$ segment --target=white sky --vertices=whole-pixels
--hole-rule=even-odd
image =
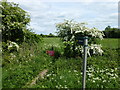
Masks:
[[[68,20],[74,19],[74,21],[83,22],[88,22],[88,27],[93,28],[91,27],[95,27],[99,29],[100,30],[104,30],[105,27],[109,25],[112,27],[118,27],[118,1],[120,0],[25,0],[7,0],[10,2],[14,2],[19,3],[20,7],[24,9],[26,11],[31,15],[31,22],[30,24],[33,29],[34,32],[38,34],[42,34],[40,33],[47,34],[56,32],[55,24],[61,22],[65,19],[70,19]]]

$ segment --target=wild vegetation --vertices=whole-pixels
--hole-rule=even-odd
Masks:
[[[8,53],[8,55],[14,51],[21,52],[19,51],[24,48],[18,47],[21,46],[26,43],[27,44],[34,45],[41,40],[40,36],[36,34],[33,33],[28,27],[30,21],[30,17],[27,13],[27,12],[20,8],[18,4],[5,2],[1,2],[1,4],[0,9],[2,10],[2,14],[0,15],[2,18],[2,22],[1,22],[2,24],[0,25],[2,30],[1,32],[2,36],[2,42],[3,54],[3,58],[5,54],[3,53]],[[6,60],[3,60],[3,64],[5,61]]]
[[[91,53],[87,60],[87,69],[86,88],[120,88],[119,82],[120,82],[119,76],[120,74],[119,70],[120,68],[120,64],[119,60],[120,56],[120,48],[118,42],[119,38],[113,39],[115,38],[102,39],[103,37],[103,33],[95,28],[90,29],[86,27],[85,27],[83,23],[74,23],[71,21],[66,21],[57,25],[58,33],[59,37],[49,38],[42,38],[41,36],[34,33],[26,26],[28,26],[30,21],[30,17],[27,13],[27,12],[20,8],[18,4],[12,3],[2,2],[0,7],[3,11],[2,15],[0,15],[3,19],[2,18],[1,31],[3,36],[2,45],[2,66],[1,64],[2,70],[2,87],[5,88],[82,88],[82,61],[83,63],[82,53],[76,51],[79,51],[79,47],[74,51],[75,48],[79,46],[82,48],[82,45],[77,45],[75,37],[79,36],[81,37],[86,35],[90,37],[89,42],[89,48],[91,48],[90,46],[95,44],[101,44],[100,51],[101,49],[103,51],[101,55],[97,54],[98,55]],[[39,74],[41,72],[47,69],[48,71],[43,78],[37,79],[36,83],[32,85],[28,84],[32,82]],[[51,51],[51,50],[55,52],[54,56],[51,56],[47,54],[46,53],[47,50]],[[70,46],[74,52],[71,53],[71,51]],[[95,47],[94,46],[95,50],[100,50]],[[74,53],[77,52],[78,54]],[[102,40],[99,39],[101,38]]]
[[[31,87],[32,88],[81,88],[82,68],[82,59],[81,57],[73,58],[66,59],[66,58],[64,55],[64,45],[61,41],[60,38],[43,38],[44,43],[39,43],[38,46],[37,53],[35,49],[34,52],[29,56],[26,54],[30,51],[26,48],[29,48],[27,45],[25,49],[23,50],[26,50],[21,52],[24,52],[20,54],[22,54],[20,58],[17,53],[12,54],[10,58],[8,59],[12,61],[12,62],[3,67],[3,87],[12,88],[30,88],[29,84],[27,87],[26,84],[26,83],[31,82],[39,73],[45,69],[48,69],[47,75],[42,80],[38,80],[36,84],[32,86]],[[110,38],[108,42],[106,38],[105,40],[102,40],[101,42],[102,46],[104,43],[103,49],[104,51],[103,56],[93,56],[88,58],[87,63],[87,88],[119,88],[119,65],[120,67],[119,58],[119,50],[118,46],[114,43],[109,47],[108,43],[113,41],[117,42],[117,39],[111,39]],[[52,46],[57,54],[56,57],[52,57],[46,54],[46,50],[51,50]]]
[[[18,44],[20,44],[24,42],[31,43],[33,41],[38,42],[38,40],[40,40],[39,36],[33,33],[30,29],[31,28],[28,28],[30,20],[30,17],[27,12],[20,8],[18,4],[5,2],[1,2],[1,4],[0,8],[2,12],[0,16],[2,17],[2,23],[1,21],[2,25],[1,23],[2,34],[1,32],[2,36],[2,41],[6,43],[9,41],[14,42]]]
[[[29,61],[31,61],[35,55],[37,52],[38,54],[37,47],[37,43],[42,40],[40,36],[32,32],[30,28],[28,28],[30,20],[30,17],[27,12],[20,8],[18,4],[14,3],[10,3],[5,1],[1,2],[0,3],[0,8],[2,12],[1,14],[0,12],[0,18],[2,18],[2,21],[0,26],[1,30],[0,36],[1,34],[2,36],[2,59],[2,65],[1,65],[3,70],[2,75],[3,75],[2,79],[3,87],[12,87],[18,85],[19,85],[19,87],[24,83],[24,79],[23,82],[20,82],[18,81],[26,78],[24,76],[27,74],[24,74],[24,71],[19,73],[20,68],[16,67],[17,66],[23,65]],[[13,69],[17,72],[10,72],[8,71],[12,69]],[[29,70],[25,70],[25,72],[28,71],[29,73]],[[11,81],[11,78],[13,78],[15,78]],[[17,84],[13,84],[11,83],[14,82],[13,83],[17,82],[15,83]],[[18,79],[19,76],[20,79]],[[7,72],[6,74],[4,73]],[[27,66],[29,66],[28,64]],[[16,77],[17,75],[18,77]],[[27,80],[29,80],[28,78]]]

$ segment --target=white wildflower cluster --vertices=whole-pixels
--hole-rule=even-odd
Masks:
[[[101,44],[93,44],[89,45],[89,46],[87,50],[88,57],[89,55],[91,58],[91,55],[102,55],[103,53],[102,47]],[[76,46],[75,50],[78,50],[83,54],[84,51],[82,46]],[[72,47],[71,46],[71,48],[72,48]]]
[[[0,4],[0,8],[4,9],[5,8],[1,5]]]
[[[70,28],[71,28],[71,35],[72,33],[74,37],[74,31],[76,35],[77,34],[80,34],[78,33],[85,35],[86,35],[97,38],[103,39],[104,34],[101,30],[100,32],[97,28],[89,28],[84,26],[85,23],[78,23],[78,24],[73,22],[70,24],[72,24]]]
[[[74,70],[74,72],[77,72],[77,70]]]
[[[11,57],[14,58],[17,56],[12,53],[10,53]]]
[[[80,34],[78,33],[85,35],[92,36],[90,37],[94,37],[97,38],[95,37],[102,39],[103,39],[104,34],[101,30],[100,32],[97,28],[89,28],[85,26],[87,24],[85,23],[78,23],[74,21],[71,20],[71,21],[66,20],[62,23],[58,23],[56,26],[58,30],[59,28],[60,32],[59,33],[63,35],[64,35],[64,39],[68,39],[69,36],[65,33],[68,31],[70,31],[73,36],[76,34]],[[68,30],[66,29],[69,28]]]
[[[96,38],[97,37],[101,39],[103,39],[104,33],[100,31],[96,28],[93,28],[88,31],[90,33],[87,35],[91,35],[91,36]]]
[[[104,33],[100,31],[96,28],[92,28],[92,29],[85,27],[84,28],[76,30],[75,33],[79,34],[77,33],[79,33],[93,37],[103,39],[104,34],[102,34]]]
[[[12,59],[17,58],[15,57],[17,56],[12,53],[10,53],[11,60],[14,60]],[[19,61],[17,60],[16,60],[17,62]],[[10,60],[10,62],[11,62],[11,61]]]
[[[102,55],[103,51],[101,48],[102,47],[100,43],[100,45],[96,44],[92,44],[88,47],[88,51],[87,52],[90,57],[91,55],[90,54],[98,55]],[[92,53],[89,52],[92,51]]]
[[[0,35],[2,32],[2,30],[0,30]]]
[[[104,34],[96,28],[91,28],[93,29],[87,28],[86,28],[82,30],[78,30],[74,32],[78,34],[79,33],[80,33],[93,37],[103,39]]]
[[[67,85],[62,86],[64,85],[56,85],[55,87],[58,89],[64,88],[68,88]]]
[[[18,52],[19,48],[19,45],[17,43],[10,41],[9,40],[7,44],[8,46],[8,50],[17,50]]]
[[[46,75],[47,80],[48,78],[49,80],[49,81],[53,83],[53,82],[58,84],[53,87],[60,89],[61,88],[68,88],[68,86],[65,84],[69,82],[66,81],[68,80],[63,79],[66,77],[63,75],[58,76],[54,71],[52,71],[50,72]],[[61,82],[65,83],[64,85],[58,81],[63,81]]]
[[[111,68],[107,69],[93,68],[93,66],[91,66],[87,68],[88,81],[93,82],[94,83],[99,81],[100,82],[104,82],[102,83],[106,82],[104,83],[117,80],[118,77],[119,79],[117,72],[116,74],[117,69],[116,68],[114,69],[109,69]],[[102,77],[101,78],[101,76],[102,76]]]
[[[44,50],[46,50],[46,49],[54,47],[54,48],[58,48],[62,47],[58,44],[55,43],[51,44],[44,44]]]

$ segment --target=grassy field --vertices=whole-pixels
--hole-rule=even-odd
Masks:
[[[117,69],[119,65],[118,64],[118,52],[117,52],[113,49],[117,49],[118,47],[118,39],[105,39],[101,41],[100,42],[105,50],[106,47],[107,49],[105,52],[104,56],[99,56],[89,57],[88,59],[87,70],[87,88],[118,88],[119,86],[118,72]],[[60,58],[56,60],[53,64],[53,68],[50,69],[45,80],[39,81],[37,83],[33,88],[68,88],[81,88],[82,86],[81,80],[82,78],[82,58],[78,58],[74,59],[75,58],[67,59],[63,58],[65,57],[60,57]],[[59,45],[62,45],[62,43],[59,38],[44,38],[44,44],[48,45],[47,49],[48,47],[49,49],[49,45],[53,45],[53,46],[58,44],[59,42]]]
[[[45,50],[45,49],[49,49],[48,48],[53,46],[56,47],[62,47],[63,45],[62,40],[61,42],[60,38],[43,38],[43,42],[41,43],[40,41],[39,45],[39,49],[41,49],[41,48]]]
[[[101,45],[105,48],[116,48],[120,47],[120,44],[119,43],[120,39],[118,39],[108,38],[110,39],[106,38],[100,41]]]
[[[15,63],[10,63],[7,65],[3,67],[3,87],[12,88],[81,88],[82,86],[82,81],[81,83],[82,77],[82,58],[78,57],[79,58],[71,58],[67,59],[63,56],[58,57],[60,58],[55,58],[50,56],[46,54],[46,50],[50,50],[53,46],[55,49],[55,51],[59,52],[62,56],[64,46],[62,42],[61,43],[60,38],[43,38],[43,42],[38,44],[38,48],[37,51],[33,49],[31,50],[34,50],[30,52],[33,52],[32,57],[28,56],[26,56],[24,52],[22,55],[24,56],[14,58]],[[87,72],[86,87],[89,88],[120,88],[119,81],[120,83],[119,74],[120,74],[118,71],[120,64],[118,60],[119,56],[118,50],[118,39],[105,39],[100,42],[103,46],[104,51],[104,55],[102,56],[98,56],[88,57],[87,64]],[[37,83],[31,86],[26,84],[29,83],[44,69],[48,69],[48,71],[44,79],[37,80]],[[17,59],[18,61],[18,62],[16,61]],[[26,52],[27,54],[27,49]],[[35,55],[34,53],[35,51]],[[22,58],[22,62],[21,60]]]
[[[119,47],[119,43],[120,39],[106,38],[102,40],[101,39],[99,43],[101,44],[103,48],[118,48]],[[44,47],[44,45],[51,45],[49,44],[54,45],[58,45],[62,46],[63,44],[61,40],[59,39],[61,38],[43,38],[44,43],[43,43],[39,46],[43,45],[41,46]]]

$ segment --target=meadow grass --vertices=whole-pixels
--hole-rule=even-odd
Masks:
[[[43,38],[44,43],[49,44],[54,44],[52,45],[56,44],[63,45],[62,40],[61,42],[60,38],[58,38],[54,37],[56,38]]]
[[[112,48],[110,49],[115,48],[116,48],[120,47],[119,45],[120,45],[119,43],[120,39],[110,38],[105,38],[102,40],[100,40],[100,44],[104,47],[102,48]]]
[[[10,56],[5,55],[4,59],[7,60],[9,60],[10,63],[5,64],[5,66],[3,68],[3,79],[2,77],[3,83],[3,87],[6,88],[81,88],[82,86],[82,81],[81,83],[82,77],[82,58],[79,57],[75,58],[71,58],[67,59],[63,56],[58,57],[60,58],[55,58],[50,56],[46,54],[46,50],[50,50],[52,46],[53,47],[61,54],[62,54],[64,46],[60,38],[43,38],[43,42],[39,42],[38,45],[37,49],[31,47],[31,50],[28,49],[30,48],[27,44],[24,49],[24,51],[23,49],[18,56],[16,52],[12,54],[17,56],[16,57]],[[119,58],[119,54],[117,48],[118,48],[118,44],[117,39],[105,39],[101,41],[100,42],[104,49],[104,55],[102,56],[98,56],[88,57],[87,64],[87,72],[86,87],[89,88],[120,88],[119,81],[120,81],[118,75],[120,74],[118,71],[119,65],[120,67]],[[31,87],[25,85],[38,75],[43,69],[48,69],[48,72],[46,76],[42,80],[38,80],[36,84]],[[112,44],[110,43],[113,42]]]
[[[52,61],[50,57],[51,56],[49,56],[45,54],[41,53],[41,51],[36,48],[34,47],[36,46],[31,46],[27,44],[24,44],[20,50],[18,54],[18,52],[10,53],[12,54],[5,52],[3,56],[2,73],[2,82],[3,88],[21,88],[23,87],[34,78],[43,70],[47,68],[49,68],[51,63],[50,62]]]
[[[39,45],[39,49],[46,49],[50,47],[51,46],[53,46],[60,47],[58,46],[62,47],[63,45],[62,40],[61,42],[60,38],[55,38],[57,37],[53,38],[43,38],[43,42],[41,43],[40,41]]]
[[[120,88],[119,84],[118,69],[119,65],[118,60],[119,56],[118,51],[115,50],[118,48],[118,39],[105,39],[101,41],[100,40],[100,45],[101,43],[105,51],[103,56],[100,56],[88,57],[87,64],[87,72],[86,87],[89,88]],[[52,68],[50,68],[48,73],[44,80],[38,81],[36,85],[33,86],[33,88],[82,88],[82,58],[78,57],[79,58],[71,58],[67,59],[63,57],[57,58],[55,62],[52,62],[53,64]],[[44,44],[50,44],[54,46],[55,44],[55,43],[63,46],[63,45],[59,38],[44,38]],[[50,46],[46,47],[49,48],[49,47]],[[43,46],[44,48],[44,45]]]
[[[112,48],[110,49],[114,48],[118,48],[120,44],[119,43],[120,39],[110,38],[104,38],[103,40],[99,40],[99,42],[102,46],[104,48]],[[60,44],[58,45],[63,46],[63,44],[61,40],[59,39],[61,38],[43,38],[43,40],[44,42],[40,44],[44,47],[44,44],[48,44],[46,45],[50,44],[55,45],[56,44]]]

